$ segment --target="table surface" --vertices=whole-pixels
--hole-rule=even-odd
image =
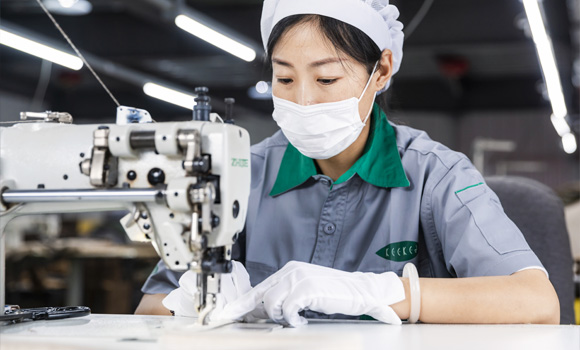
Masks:
[[[32,350],[39,349],[137,349],[141,350],[160,349],[328,349],[336,350],[345,349],[443,349],[447,350],[512,349],[542,350],[551,349],[580,349],[580,326],[524,325],[457,325],[405,324],[397,326],[370,321],[334,321],[310,320],[309,324],[297,329],[287,328],[271,323],[243,324],[231,324],[209,329],[197,325],[195,319],[182,317],[91,314],[86,317],[61,320],[29,322],[0,326],[0,346],[1,350],[14,349]]]

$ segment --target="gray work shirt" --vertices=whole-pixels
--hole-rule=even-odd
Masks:
[[[317,172],[313,161],[297,152],[280,131],[251,148],[252,183],[245,234],[237,247],[237,258],[245,264],[254,286],[292,260],[303,261],[346,271],[381,272],[393,271],[400,275],[405,264],[410,261],[417,266],[421,277],[464,277],[508,275],[531,266],[543,267],[541,262],[531,250],[519,229],[504,213],[498,198],[466,156],[430,139],[425,132],[390,123],[376,104],[372,116],[371,130],[363,156],[345,175],[335,181]],[[169,271],[161,261],[141,290],[147,294],[168,293],[178,286],[179,273]]]

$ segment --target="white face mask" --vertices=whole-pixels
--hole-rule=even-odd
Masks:
[[[359,113],[359,102],[364,95],[371,81],[377,66],[377,62],[362,93],[359,98],[354,97],[341,101],[304,106],[273,96],[274,109],[273,117],[290,143],[304,155],[313,159],[327,159],[337,155],[346,149],[358,138],[370,115],[376,94],[373,97],[373,102],[363,122]]]

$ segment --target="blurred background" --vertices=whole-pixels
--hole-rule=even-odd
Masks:
[[[445,0],[391,0],[399,8],[406,35],[403,64],[387,94],[390,120],[426,131],[435,140],[466,154],[484,175],[515,175],[536,179],[556,191],[565,203],[575,259],[580,261],[580,165],[578,152],[580,89],[580,0]],[[224,98],[235,97],[234,116],[237,124],[248,129],[255,144],[278,130],[271,117],[272,103],[269,89],[271,73],[264,63],[259,24],[263,0],[43,0],[45,4],[121,104],[148,110],[157,121],[190,120],[194,87],[208,86],[214,111],[224,113]],[[69,215],[19,219],[9,226],[12,233],[8,235],[7,301],[27,306],[70,304],[91,306],[93,312],[132,313],[140,297],[139,289],[158,258],[149,246],[129,244],[118,222],[121,214]],[[72,62],[72,69],[16,50],[15,35],[70,53],[74,53],[35,0],[0,0],[0,77],[0,121],[18,120],[20,111],[61,111],[71,113],[76,123],[114,122],[116,105],[83,64]],[[206,34],[217,38],[219,43],[209,43]],[[232,39],[240,49],[226,47]]]

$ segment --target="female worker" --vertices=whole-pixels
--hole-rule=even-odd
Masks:
[[[296,326],[306,322],[298,313],[305,310],[308,317],[338,314],[355,316],[368,315],[386,323],[400,323],[402,319],[438,323],[559,323],[559,306],[557,296],[539,260],[530,249],[519,230],[505,215],[499,201],[467,158],[432,140],[423,132],[390,123],[374,98],[388,88],[401,63],[403,36],[398,10],[386,0],[265,0],[261,24],[263,42],[273,69],[272,87],[274,108],[273,117],[282,130],[252,148],[252,185],[244,240],[239,241],[240,255],[254,287],[251,291],[240,290],[245,271],[239,264],[232,275],[238,290],[223,312],[224,317],[237,318],[261,308],[273,320]],[[177,286],[177,276],[160,264],[143,288],[145,294],[137,313],[168,313],[160,301]],[[416,265],[421,279],[414,279],[412,264]],[[400,277],[406,264],[411,278]],[[180,291],[189,282],[182,278]],[[175,303],[168,300],[165,304],[172,308]]]

